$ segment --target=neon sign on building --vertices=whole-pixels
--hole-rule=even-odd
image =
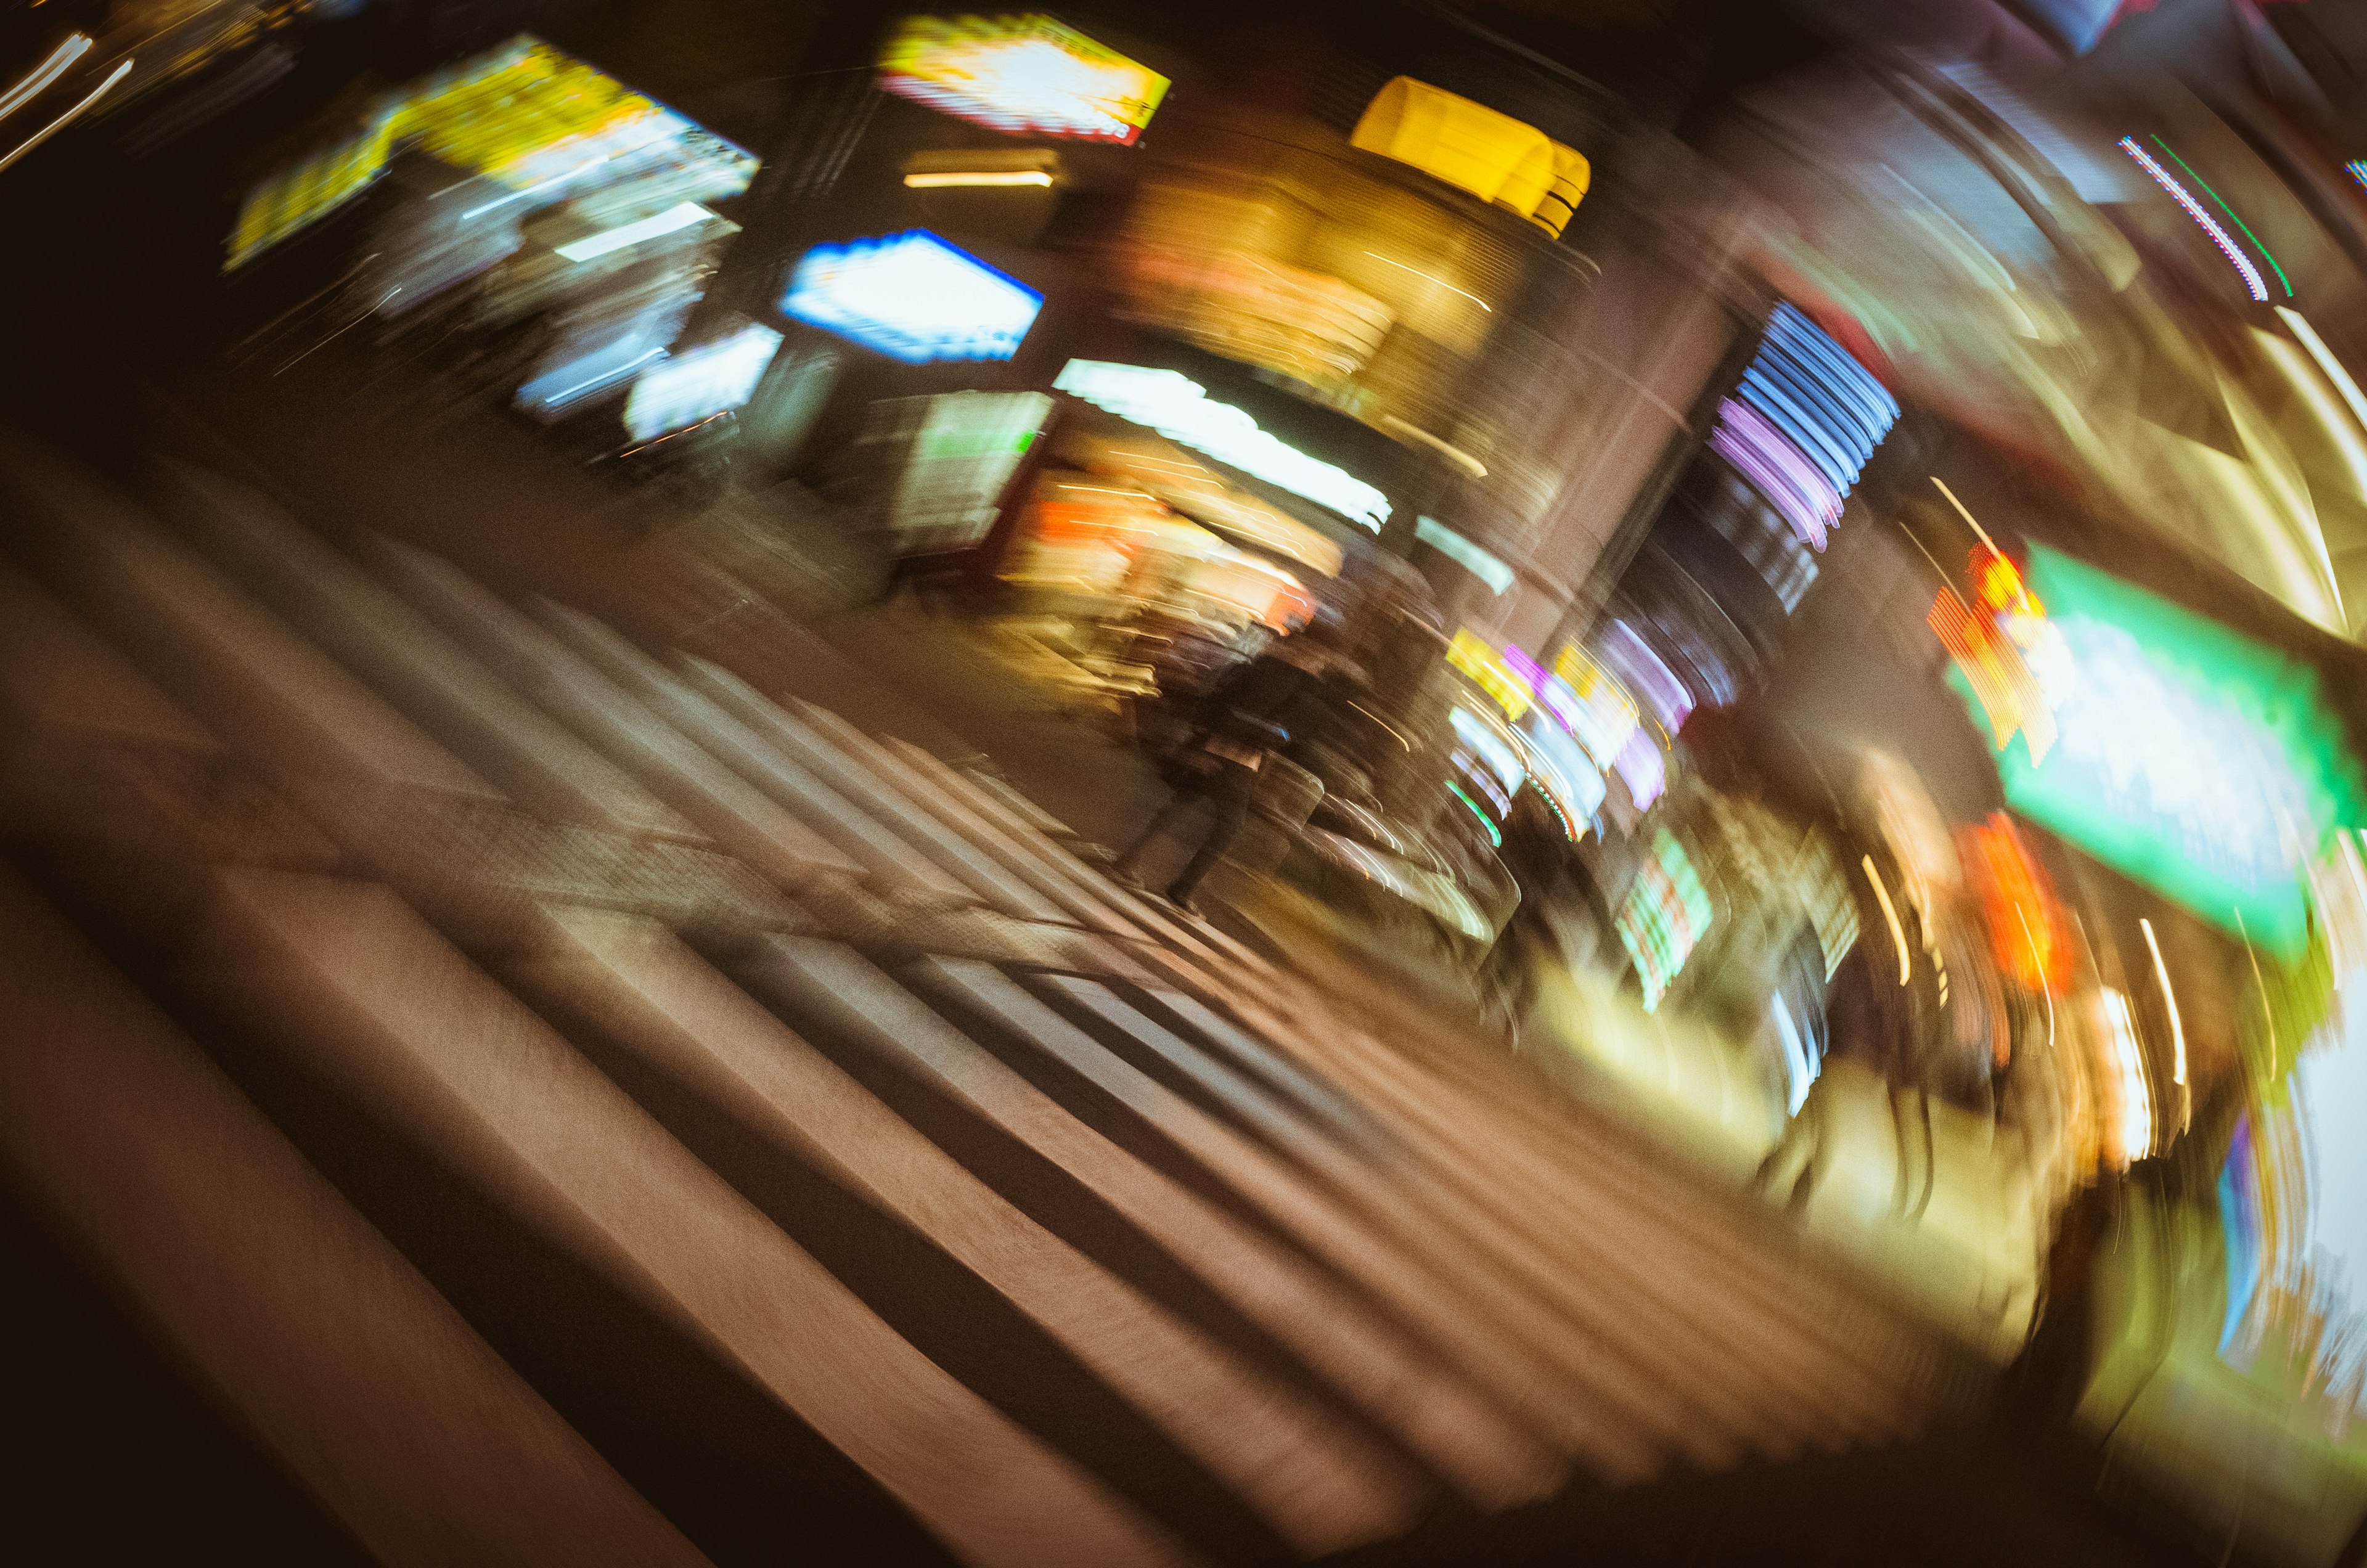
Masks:
[[[2306,943],[2310,913],[2306,874],[2336,831],[2367,821],[2358,772],[2312,668],[2067,556],[2033,545],[2024,572],[1999,555],[1976,580],[1995,637],[1975,626],[1965,645],[2005,670],[1975,670],[1958,654],[1957,688],[1990,725],[2006,799],[2011,807],[2225,931],[2288,958]]]

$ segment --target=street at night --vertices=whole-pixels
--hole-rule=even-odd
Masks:
[[[2333,0],[1515,0],[1499,6],[1151,4],[992,16],[801,0],[316,0],[266,6],[39,1],[9,7],[0,109],[0,1264],[12,1316],[6,1555],[44,1562],[1240,1563],[2367,1564],[2367,6]]]

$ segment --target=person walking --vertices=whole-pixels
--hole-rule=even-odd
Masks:
[[[1201,882],[1222,861],[1246,825],[1255,792],[1268,758],[1289,744],[1295,731],[1304,728],[1330,662],[1328,650],[1310,634],[1282,637],[1224,678],[1208,694],[1195,735],[1181,752],[1183,774],[1172,796],[1118,858],[1114,868],[1120,879],[1138,886],[1142,858],[1168,828],[1204,805],[1212,809],[1208,832],[1181,873],[1165,889],[1165,897],[1188,912],[1198,913],[1194,900]]]
[[[1511,1045],[1519,1050],[1521,1032],[1538,992],[1542,967],[1566,962],[1557,924],[1563,884],[1573,847],[1557,812],[1547,804],[1539,787],[1531,780],[1519,792],[1502,825],[1497,856],[1518,887],[1519,900],[1483,962],[1478,976],[1481,992],[1500,1011]]]

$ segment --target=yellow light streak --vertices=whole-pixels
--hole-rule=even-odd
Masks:
[[[1899,961],[1899,983],[1902,987],[1909,984],[1911,970],[1910,949],[1890,894],[1871,857],[1869,853],[1862,857],[1862,865],[1873,886],[1893,936]]]
[[[1051,174],[1041,171],[977,171],[909,174],[903,177],[904,186],[913,188],[1025,186],[1049,186],[1054,183]]]

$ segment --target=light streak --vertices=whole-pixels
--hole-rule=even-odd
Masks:
[[[1401,747],[1410,752],[1410,743],[1400,732],[1360,704],[1351,701],[1348,705],[1364,715],[1399,741]]]
[[[1379,416],[1381,423],[1399,434],[1431,447],[1477,479],[1486,479],[1489,470],[1478,459],[1442,438],[1394,415],[1385,413]]]
[[[1993,554],[2001,557],[2003,553],[1975,517],[1946,484],[1935,475],[1931,477],[1934,484]]]
[[[717,215],[696,202],[685,201],[658,214],[601,232],[567,245],[556,247],[556,254],[576,264],[714,220]]]
[[[2157,937],[2148,919],[2140,918],[2139,925],[2149,950],[2172,1026],[2174,1053],[2173,1080],[2182,1086],[2187,1082],[2187,1057],[2181,1019]]]
[[[1501,833],[1481,809],[1457,784],[1450,781],[1448,786],[1450,790],[1472,813],[1485,831],[1493,846],[1501,847]]]
[[[76,33],[57,47],[50,57],[0,99],[0,117],[5,117],[44,90],[91,47],[91,40],[86,35]]]
[[[2289,280],[2273,256],[2226,202],[2157,133],[2152,138],[2213,199],[2260,253],[2279,277],[2286,297],[2293,298],[2293,292]]]
[[[2047,1043],[2050,1048],[2054,1045],[2056,1037],[2056,1015],[2052,990],[2042,989],[2041,994],[2046,1004],[2047,1030]],[[2026,914],[2017,906],[2016,916],[2022,922],[2026,940],[2035,959],[2038,952],[2034,935],[2030,927]]]
[[[2180,1014],[2154,931],[2148,919],[2141,918],[2139,923],[2151,954],[2172,1028],[2174,1052],[2173,1080],[2181,1089],[2181,1129],[2191,1124],[2191,1089],[2188,1080],[2187,1054]]]
[[[2177,180],[2138,145],[2133,137],[2124,136],[2116,144],[2131,155],[2198,223],[2243,276],[2254,300],[2264,302],[2269,299],[2261,276],[2219,224],[2202,208]]]
[[[2128,999],[2120,992],[2109,987],[2101,988],[2101,999],[2108,1022],[2120,1089],[2120,1122],[2117,1130],[2123,1164],[2130,1164],[2150,1153],[2153,1141],[2153,1107]]]
[[[1867,854],[1862,857],[1862,865],[1873,886],[1884,913],[1897,948],[1900,965],[1899,983],[1902,987],[1909,984],[1911,973],[1911,953],[1900,920],[1890,895],[1871,856]]]
[[[2240,907],[2235,908],[2237,923],[2252,969],[2263,1009],[2263,1017],[2270,1047],[2270,1074],[2274,1077],[2280,1054],[2271,998],[2255,950],[2249,940]]]
[[[1478,296],[1418,269],[1367,249],[1364,254],[1385,264],[1409,272],[1437,287],[1457,294],[1478,305],[1484,311],[1492,312],[1492,307]]]
[[[4,171],[78,117],[132,69],[133,60],[126,59],[88,95],[5,157],[0,157],[0,171]]]
[[[902,184],[911,188],[1024,186],[1050,186],[1054,182],[1051,175],[1042,171],[980,171],[970,172],[907,174]]]
[[[2332,354],[2311,324],[2296,310],[2280,305],[2274,309],[2302,345],[2329,379],[2363,428],[2367,428],[2367,398],[2347,370]]]

